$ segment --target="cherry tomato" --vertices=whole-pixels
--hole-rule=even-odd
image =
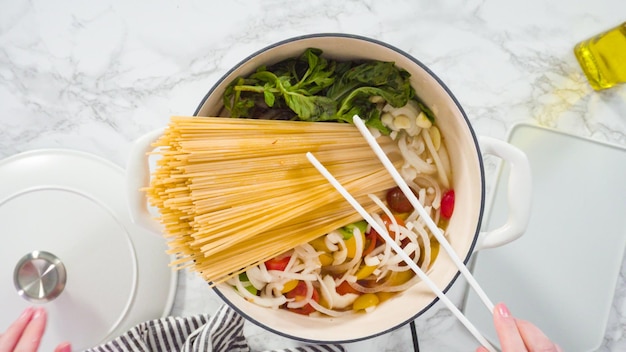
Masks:
[[[306,296],[307,291],[307,287],[304,281],[299,281],[295,288],[285,294],[286,297],[290,299],[295,299],[296,301],[303,300]],[[306,305],[300,308],[289,308],[287,309],[295,313],[304,315],[308,315],[316,311],[310,304],[306,304]],[[315,288],[313,288],[312,298],[315,302],[319,302],[319,294]]]
[[[265,267],[266,265],[267,270],[271,270],[284,271],[286,268],[290,260],[290,256],[287,256],[283,257],[279,257],[273,258],[265,262]]]
[[[364,242],[368,245],[364,248],[362,256],[364,257],[373,251],[377,245],[377,239],[378,235],[375,230],[372,229],[366,236],[366,242]]]
[[[441,201],[441,216],[446,219],[450,219],[453,213],[454,209],[455,197],[454,190],[450,190],[446,191],[443,195]]]
[[[400,188],[397,186],[387,191],[386,195],[386,199],[387,203],[391,210],[395,212],[402,213],[412,212],[414,209],[412,205],[408,199]],[[411,190],[415,195],[415,190],[411,189]]]
[[[344,295],[349,293],[360,294],[360,292],[356,290],[351,286],[349,284],[347,281],[343,281],[341,284],[336,287],[336,292],[341,295]]]
[[[390,230],[390,227],[393,223],[389,216],[386,215],[388,214],[383,214],[382,213],[381,218],[391,238],[395,239],[396,233],[395,231]],[[406,226],[406,225],[403,219],[395,215],[394,216],[395,220],[398,225],[403,227]],[[373,233],[375,234],[377,238],[381,243],[385,242],[384,238],[382,238],[373,228],[370,230],[370,234]]]

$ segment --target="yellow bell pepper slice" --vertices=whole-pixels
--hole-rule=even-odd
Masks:
[[[293,280],[287,281],[283,286],[283,290],[282,288],[281,293],[286,293],[291,291],[297,286],[298,282],[299,281],[295,279]]]
[[[371,266],[363,265],[365,266],[361,266],[355,275],[357,279],[357,280],[361,280],[369,276],[374,272],[377,267],[378,266]]]

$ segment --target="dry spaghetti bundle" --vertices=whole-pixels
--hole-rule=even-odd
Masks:
[[[170,254],[176,255],[172,265],[178,269],[189,267],[200,273],[207,282],[217,284],[262,262],[347,224],[360,220],[360,217],[307,160],[305,153],[311,151],[369,212],[378,209],[367,194],[379,194],[396,185],[355,127],[349,124],[335,123],[199,117],[173,117],[163,134],[153,145],[160,158],[151,178],[150,186],[145,189],[151,204],[159,209],[161,222],[164,226]],[[394,148],[395,144],[385,137],[380,137],[382,147]],[[390,149],[389,155],[397,163],[401,159]]]

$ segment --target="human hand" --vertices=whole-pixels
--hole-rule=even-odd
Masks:
[[[34,307],[29,307],[19,317],[4,333],[0,334],[0,352],[34,352],[38,349],[46,327],[47,319],[47,313],[43,307],[36,308]],[[54,352],[70,352],[71,348],[70,344],[66,342],[60,344],[55,348]]]
[[[550,340],[540,329],[530,322],[514,318],[503,303],[499,303],[495,307],[493,316],[494,324],[500,343],[501,348],[503,352],[539,351],[544,352],[562,352],[561,348]],[[487,352],[488,350],[483,347],[479,347],[475,352]]]

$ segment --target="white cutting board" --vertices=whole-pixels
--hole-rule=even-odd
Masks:
[[[615,146],[577,137],[534,125],[520,124],[511,129],[508,140],[527,154],[531,165],[533,180],[533,204],[528,229],[521,238],[502,247],[479,252],[475,259],[473,270],[477,280],[494,302],[505,302],[516,316],[533,322],[567,352],[595,351],[602,343],[626,245],[626,148]],[[487,338],[498,344],[490,313],[471,289],[466,298],[465,314]],[[503,222],[506,218],[505,185],[500,181],[496,188],[488,220],[489,229]],[[506,165],[501,168],[500,180],[507,180],[508,170]]]

